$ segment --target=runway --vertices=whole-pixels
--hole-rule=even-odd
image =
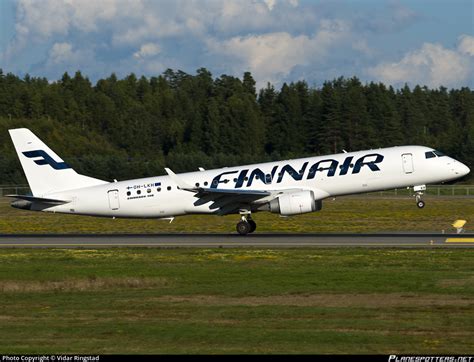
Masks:
[[[33,235],[29,234],[0,234],[0,248],[22,247],[37,248],[89,248],[122,247],[193,248],[218,248],[241,247],[268,248],[294,248],[317,247],[459,247],[470,248],[474,247],[474,234],[440,234],[418,233],[388,233],[366,234],[284,234],[256,233],[252,235],[242,236],[235,234],[37,234]]]

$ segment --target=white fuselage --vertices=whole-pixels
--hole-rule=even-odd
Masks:
[[[402,146],[388,148],[298,159],[184,173],[177,176],[186,183],[195,187],[236,190],[264,190],[269,191],[296,189],[312,191],[318,200],[330,197],[444,182],[461,177],[470,171],[465,165],[447,156],[426,158],[426,153],[434,149],[420,146]],[[108,217],[161,218],[190,214],[204,214],[219,213],[218,209],[211,207],[212,202],[197,202],[196,193],[181,189],[170,175],[123,181],[41,195],[52,199],[71,200],[69,203],[41,209],[44,211]],[[263,198],[252,203],[248,208],[256,211],[259,205],[270,202],[270,198]]]

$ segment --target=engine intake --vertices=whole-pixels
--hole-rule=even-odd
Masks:
[[[311,191],[300,191],[296,192],[284,194],[273,200],[269,202],[269,211],[273,213],[278,213],[284,216],[294,215],[318,211],[322,209],[322,200],[315,200],[314,193]]]

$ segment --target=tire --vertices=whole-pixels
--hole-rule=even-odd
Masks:
[[[241,235],[246,235],[251,232],[251,225],[246,221],[241,221],[237,223],[236,228],[237,232]]]
[[[249,233],[253,233],[256,229],[257,225],[256,222],[250,219],[249,221],[248,219],[249,226],[250,224],[250,229]]]
[[[425,204],[426,203],[422,200],[419,200],[417,203],[417,207],[421,209],[422,208],[424,208]]]

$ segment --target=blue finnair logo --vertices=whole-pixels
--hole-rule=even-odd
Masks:
[[[35,160],[33,161],[38,165],[50,165],[53,169],[58,170],[67,169],[71,168],[67,163],[63,162],[57,162],[43,150],[35,150],[33,151],[29,151],[23,152],[23,156],[24,155],[29,158],[34,158],[41,157],[41,159]]]
[[[380,171],[379,165],[384,159],[383,155],[376,153],[371,153],[363,156],[354,161],[354,156],[346,157],[342,163],[334,159],[325,159],[317,161],[308,168],[310,162],[305,162],[296,169],[289,164],[283,165],[277,174],[279,165],[274,166],[270,173],[266,173],[259,168],[238,170],[230,171],[226,171],[213,178],[210,188],[218,188],[220,183],[227,183],[231,181],[231,178],[223,178],[224,175],[233,175],[234,188],[250,187],[255,179],[266,185],[274,183],[281,183],[286,173],[295,181],[301,181],[306,173],[306,180],[315,179],[317,173],[327,173],[327,177],[342,176],[347,175],[351,170],[351,174],[359,174],[365,165],[372,172]]]

